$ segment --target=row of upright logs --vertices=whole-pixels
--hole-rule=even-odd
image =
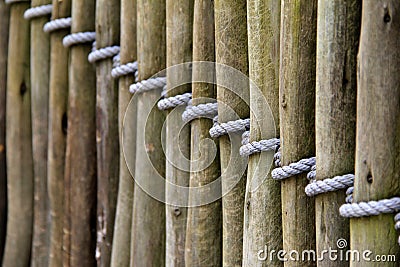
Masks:
[[[173,111],[161,111],[154,105],[160,97],[161,89],[131,95],[128,87],[136,82],[134,74],[112,79],[113,58],[106,58],[90,64],[87,58],[92,49],[92,43],[76,44],[66,49],[61,42],[69,33],[96,32],[96,49],[120,44],[120,64],[138,61],[138,81],[147,79],[165,68],[192,61],[208,61],[233,67],[251,79],[238,95],[220,84],[235,79],[218,67],[214,71],[216,84],[198,82],[179,86],[167,92],[167,97],[192,92],[192,105],[204,104],[206,98],[218,100],[218,119],[219,123],[250,117],[250,141],[279,137],[281,141],[282,165],[317,155],[317,180],[355,171],[354,202],[392,198],[400,193],[399,167],[400,163],[400,98],[399,79],[400,53],[398,49],[400,4],[394,0],[340,0],[334,1],[246,0],[52,0],[52,15],[25,20],[23,14],[30,7],[50,4],[49,0],[15,1],[0,2],[0,257],[3,267],[23,266],[228,266],[349,266],[347,261],[329,261],[327,253],[323,262],[282,262],[276,257],[259,260],[260,250],[315,250],[319,256],[324,249],[335,248],[340,238],[350,241],[348,248],[400,256],[392,214],[351,220],[339,217],[338,209],[346,201],[343,190],[309,198],[303,191],[308,182],[304,173],[280,182],[272,179],[268,164],[272,161],[274,151],[251,155],[248,160],[240,156],[241,132],[223,136],[206,143],[216,150],[203,148],[213,122],[206,118],[198,118],[183,126],[182,120],[183,106]],[[199,187],[212,182],[218,183],[223,199],[190,208],[173,204],[177,193],[172,185]],[[48,21],[72,16],[72,28],[43,33],[43,25]],[[184,78],[167,68],[167,89]],[[150,188],[161,188],[158,200],[148,194]],[[196,64],[184,74],[197,79]],[[195,203],[194,194],[188,193],[183,200],[187,204]],[[365,262],[351,262],[350,266],[365,266]],[[165,183],[154,178],[160,175],[165,178]],[[137,185],[134,177],[146,183]],[[247,164],[247,169],[242,175],[241,168]],[[396,266],[396,261],[384,266]]]

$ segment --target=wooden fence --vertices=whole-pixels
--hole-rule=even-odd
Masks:
[[[395,0],[34,0],[0,0],[0,265],[4,267],[117,266],[145,267],[212,266],[400,266],[400,2]]]

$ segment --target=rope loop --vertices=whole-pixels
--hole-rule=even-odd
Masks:
[[[187,123],[195,119],[205,117],[210,118],[210,119],[216,116],[218,112],[218,106],[217,102],[194,105],[193,107],[192,102],[193,101],[188,101],[188,105],[182,115],[182,120],[186,123]]]
[[[44,25],[43,30],[44,32],[49,33],[58,30],[70,28],[72,24],[72,18],[70,17],[66,18],[61,18],[49,21]]]
[[[88,43],[95,41],[96,37],[96,33],[94,32],[79,32],[77,33],[73,33],[68,35],[63,38],[63,43],[64,47],[69,47],[73,45]]]
[[[120,52],[120,47],[118,46],[109,46],[107,47],[106,47],[98,49],[94,49],[88,56],[88,60],[90,63],[94,63],[100,60],[103,60],[108,58],[112,58]]]
[[[52,4],[47,4],[49,5],[42,5],[34,7],[32,7],[28,9],[24,12],[24,19],[29,20],[40,17],[45,16],[51,15],[52,11]]]

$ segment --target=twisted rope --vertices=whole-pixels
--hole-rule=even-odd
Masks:
[[[130,85],[129,90],[131,93],[135,93],[144,92],[156,89],[163,89],[166,85],[166,77],[154,77],[156,78],[152,78],[145,80],[143,80],[134,84],[132,84]]]
[[[135,62],[128,62],[130,63],[115,65],[115,63],[111,73],[111,74],[113,78],[117,78],[130,74],[134,74],[137,72],[138,68],[138,64],[135,60]]]
[[[31,2],[28,0],[5,0],[5,3],[8,4],[18,3],[25,2]]]
[[[48,22],[44,25],[43,30],[44,32],[49,33],[57,30],[70,28],[72,24],[72,18],[70,17],[66,18],[61,18],[53,20]]]
[[[157,105],[160,110],[165,110],[179,106],[188,104],[192,97],[192,93],[185,93],[183,94],[174,96],[159,100]]]
[[[93,50],[88,56],[88,60],[90,63],[94,63],[97,61],[102,60],[108,58],[114,57],[116,55],[120,52],[120,47],[118,46],[110,46],[102,48]]]
[[[42,5],[34,7],[32,7],[28,9],[24,12],[24,19],[29,20],[39,17],[51,15],[52,11],[52,4],[47,4],[49,5]]]
[[[259,153],[263,151],[269,151],[274,150],[274,151],[278,149],[280,145],[280,140],[277,138],[272,138],[267,140],[263,140],[250,142],[249,139],[249,132],[247,131],[242,134],[242,145],[240,148],[239,152],[241,156],[250,156],[250,155],[255,153]]]
[[[188,105],[182,115],[182,120],[186,123],[191,121],[197,118],[206,117],[210,118],[216,116],[218,111],[218,104],[216,103],[211,103],[201,104],[194,106],[192,105],[192,101],[189,101]]]
[[[278,180],[282,180],[293,176],[302,173],[310,171],[312,167],[316,162],[316,158],[314,157],[310,157],[312,158],[302,159],[297,162],[292,163],[287,166],[279,167],[281,168],[276,168],[271,172],[272,178]]]
[[[79,32],[77,33],[73,33],[68,35],[63,38],[63,43],[64,47],[69,47],[73,45],[86,43],[95,41],[96,35],[96,33],[94,32]]]
[[[353,201],[353,197],[352,195],[354,190],[354,186],[349,187],[346,191],[346,200],[345,198],[346,203],[352,203]]]
[[[209,131],[211,137],[216,138],[226,134],[249,130],[250,126],[250,119],[248,118],[246,119],[240,119],[232,121],[221,123],[218,122],[218,119],[214,120],[214,124],[212,128]]]
[[[362,202],[358,203],[345,204],[340,207],[339,211],[342,216],[348,218],[362,217],[371,216],[375,216],[381,214],[391,213],[395,213],[400,211],[400,197],[394,197],[390,199],[385,199],[377,201]]]
[[[313,196],[324,193],[335,191],[342,189],[348,188],[348,187],[353,185],[354,181],[354,175],[352,174],[344,174],[346,175],[336,176],[332,178],[328,178],[323,180],[315,180],[315,178],[307,185],[305,189],[305,193],[309,196]],[[309,175],[306,177],[309,178]]]

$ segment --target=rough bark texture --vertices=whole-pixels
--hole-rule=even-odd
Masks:
[[[7,69],[12,71],[7,72],[6,139],[7,172],[8,214],[6,239],[6,243],[2,267],[11,267],[18,266],[25,267],[29,266],[30,262],[32,234],[33,210],[33,168],[32,149],[31,106],[30,65],[30,31],[29,22],[23,18],[24,11],[31,6],[29,2],[11,3],[8,57],[8,62]]]
[[[47,266],[49,258],[49,249],[50,219],[49,200],[47,186],[48,122],[49,98],[50,39],[49,35],[43,31],[43,25],[49,20],[49,16],[43,16],[31,19],[31,69],[31,81],[32,131],[32,140],[34,179],[34,205],[33,232],[31,266],[36,267]],[[52,0],[32,0],[32,7],[43,5],[50,4]]]
[[[96,120],[97,162],[97,239],[96,254],[97,266],[101,266],[105,267],[110,265],[113,233],[118,190],[119,166],[119,156],[118,123],[118,84],[116,80],[111,77],[111,73],[113,62],[113,58],[107,58],[96,62],[97,85]],[[97,49],[109,46],[119,45],[120,31],[120,0],[96,0],[96,43]]]
[[[280,130],[282,150],[282,164],[286,165],[315,155],[314,121],[315,115],[315,70],[316,48],[316,27],[317,1],[287,0],[282,0],[280,58]],[[294,250],[299,251],[315,249],[315,228],[314,199],[305,195],[304,189],[308,182],[305,173],[282,181],[282,214],[283,236],[283,249],[287,251]],[[287,261],[284,266],[314,266],[316,262],[308,261]]]
[[[129,90],[129,85],[134,83],[134,75],[130,74],[119,78],[119,89],[118,112],[120,149],[119,170],[119,184],[117,205],[112,249],[111,266],[115,267],[120,266],[122,267],[129,266],[130,258],[130,252],[133,200],[134,182],[133,178],[135,162],[136,146],[136,116],[124,122],[124,116],[132,96]],[[120,55],[121,65],[137,60],[136,19],[136,0],[121,0],[121,34],[120,46],[121,48]],[[128,151],[133,157],[128,159],[131,161],[127,164],[124,151]],[[135,109],[134,113],[136,114],[136,103],[130,103],[131,107]]]
[[[185,106],[180,106],[168,113],[166,121],[166,180],[172,184],[187,187],[189,186],[190,168],[190,149],[190,129],[189,124],[183,126],[182,116]],[[193,19],[193,14],[194,0],[166,0],[166,19],[167,29],[166,33],[167,51],[167,67],[186,62],[192,61]],[[166,266],[172,267],[185,266],[184,258],[187,215],[187,208],[178,206],[171,204],[177,196],[175,191],[167,182],[166,187]],[[177,82],[182,81],[182,75],[188,75],[190,80],[191,71],[181,72],[171,71],[167,68],[167,81],[168,89],[167,96],[173,96],[191,91],[191,84],[175,87]]]
[[[317,168],[317,179],[323,179],[354,172],[355,134],[356,112],[356,68],[361,14],[361,0],[343,1],[325,1],[319,0],[318,6],[317,58],[316,79],[316,146]],[[330,247],[335,249],[337,241],[341,238],[349,240],[349,221],[339,215],[339,206],[345,202],[345,191],[338,191],[320,195],[315,198],[316,220],[316,233],[317,255],[321,255],[322,251]],[[348,266],[348,262],[329,260],[329,256],[325,253],[323,261],[319,262],[317,266]]]
[[[160,96],[161,90],[154,90],[142,93],[137,96],[137,110],[142,112],[137,112],[137,143],[136,154],[141,156],[136,158],[135,177],[144,183],[135,187],[132,220],[132,243],[131,266],[163,266],[165,262],[165,205],[148,194],[142,187],[149,189],[164,191],[165,184],[159,182],[158,175],[165,177],[165,158],[161,143],[161,129],[165,119],[164,113],[155,106],[155,102]],[[137,0],[137,31],[138,48],[139,80],[147,79],[165,67],[165,10],[165,1],[159,0]],[[148,117],[142,115],[149,111]],[[159,200],[164,200],[165,196],[161,196]]]
[[[93,46],[89,43],[72,46],[70,50],[68,117],[68,128],[65,177],[65,203],[64,240],[64,266],[95,266],[96,228],[96,131],[95,125],[96,99],[96,83],[94,66],[88,62],[87,57]],[[95,21],[95,1],[81,0],[74,0],[72,4],[72,15],[73,19],[71,32],[94,31]]]
[[[62,38],[69,33],[71,29],[65,29],[53,32],[50,35],[51,48],[50,53],[50,76],[49,99],[49,123],[48,154],[47,170],[48,180],[48,188],[51,220],[50,243],[49,267],[57,267],[62,266],[63,249],[63,230],[64,208],[64,194],[69,188],[64,187],[65,154],[66,150],[67,122],[68,79],[68,69],[69,49],[62,45]],[[52,19],[69,17],[71,12],[71,1],[65,0],[61,2],[57,0],[53,0],[53,6]]]
[[[2,28],[0,32],[0,262],[1,264],[4,250],[6,233],[7,213],[7,189],[6,166],[5,134],[6,102],[7,67],[8,46],[9,30],[9,8],[4,1],[0,1],[0,24]]]
[[[192,207],[188,208],[186,237],[185,248],[185,266],[220,266],[222,263],[222,225],[221,202],[222,201],[218,200],[209,204],[197,207]],[[190,187],[198,187],[211,183],[220,177],[218,143],[210,138],[209,131],[212,125],[212,121],[205,118],[200,118],[191,122],[191,160]],[[214,42],[214,0],[195,0],[194,9],[193,48],[193,61],[215,61]],[[216,88],[214,84],[196,83],[192,84],[193,104],[199,104],[205,101],[204,99],[216,99]],[[207,140],[216,147],[215,153],[210,149],[204,148],[201,144]],[[196,76],[201,76],[201,74],[196,72],[201,70],[193,68],[193,79],[196,80]],[[189,204],[196,201],[195,196],[189,193]]]
[[[400,1],[381,1],[365,0],[363,3],[362,22],[358,68],[357,119],[356,144],[356,172],[353,202],[377,200],[399,196],[400,192],[400,178],[399,174],[400,158],[400,77],[400,52],[398,48],[398,42],[400,35]],[[350,231],[351,248],[362,251],[368,249],[373,251],[373,255],[384,254],[384,255],[395,254],[397,262],[384,263],[384,266],[397,266],[400,255],[400,249],[397,243],[398,237],[393,224],[394,213],[372,217],[350,220]],[[381,262],[373,262],[367,263],[362,259],[360,262],[352,262],[350,266],[383,266]]]
[[[222,199],[223,229],[223,266],[242,266],[244,205],[246,178],[246,172],[242,169],[247,159],[240,156],[239,152],[242,132],[232,134],[219,137],[222,180],[222,192],[227,192]],[[248,76],[247,29],[246,18],[247,6],[245,0],[217,0],[215,3],[215,26],[216,60],[217,64],[225,64],[238,70]],[[241,90],[246,90],[246,99],[241,99],[241,97],[233,93],[230,88],[226,88],[222,86],[217,86],[218,114],[218,118],[219,122],[226,122],[249,117],[249,107],[248,105],[249,89],[248,84]],[[225,70],[220,71],[217,67],[216,78],[218,83],[225,79],[232,79],[236,77],[226,77]],[[240,174],[240,179],[234,187],[230,189],[238,178]]]
[[[250,137],[251,141],[265,140],[279,136],[279,63],[280,25],[281,5],[280,1],[247,0],[248,15],[249,73],[250,80],[255,83],[250,85],[250,97],[251,117]],[[277,250],[282,249],[281,189],[280,183],[271,179],[269,168],[272,164],[274,151],[251,155],[249,159],[244,216],[244,238],[243,266],[282,266],[283,262],[274,257],[271,262],[266,247],[270,252],[273,248]],[[260,249],[265,251],[258,255]]]

